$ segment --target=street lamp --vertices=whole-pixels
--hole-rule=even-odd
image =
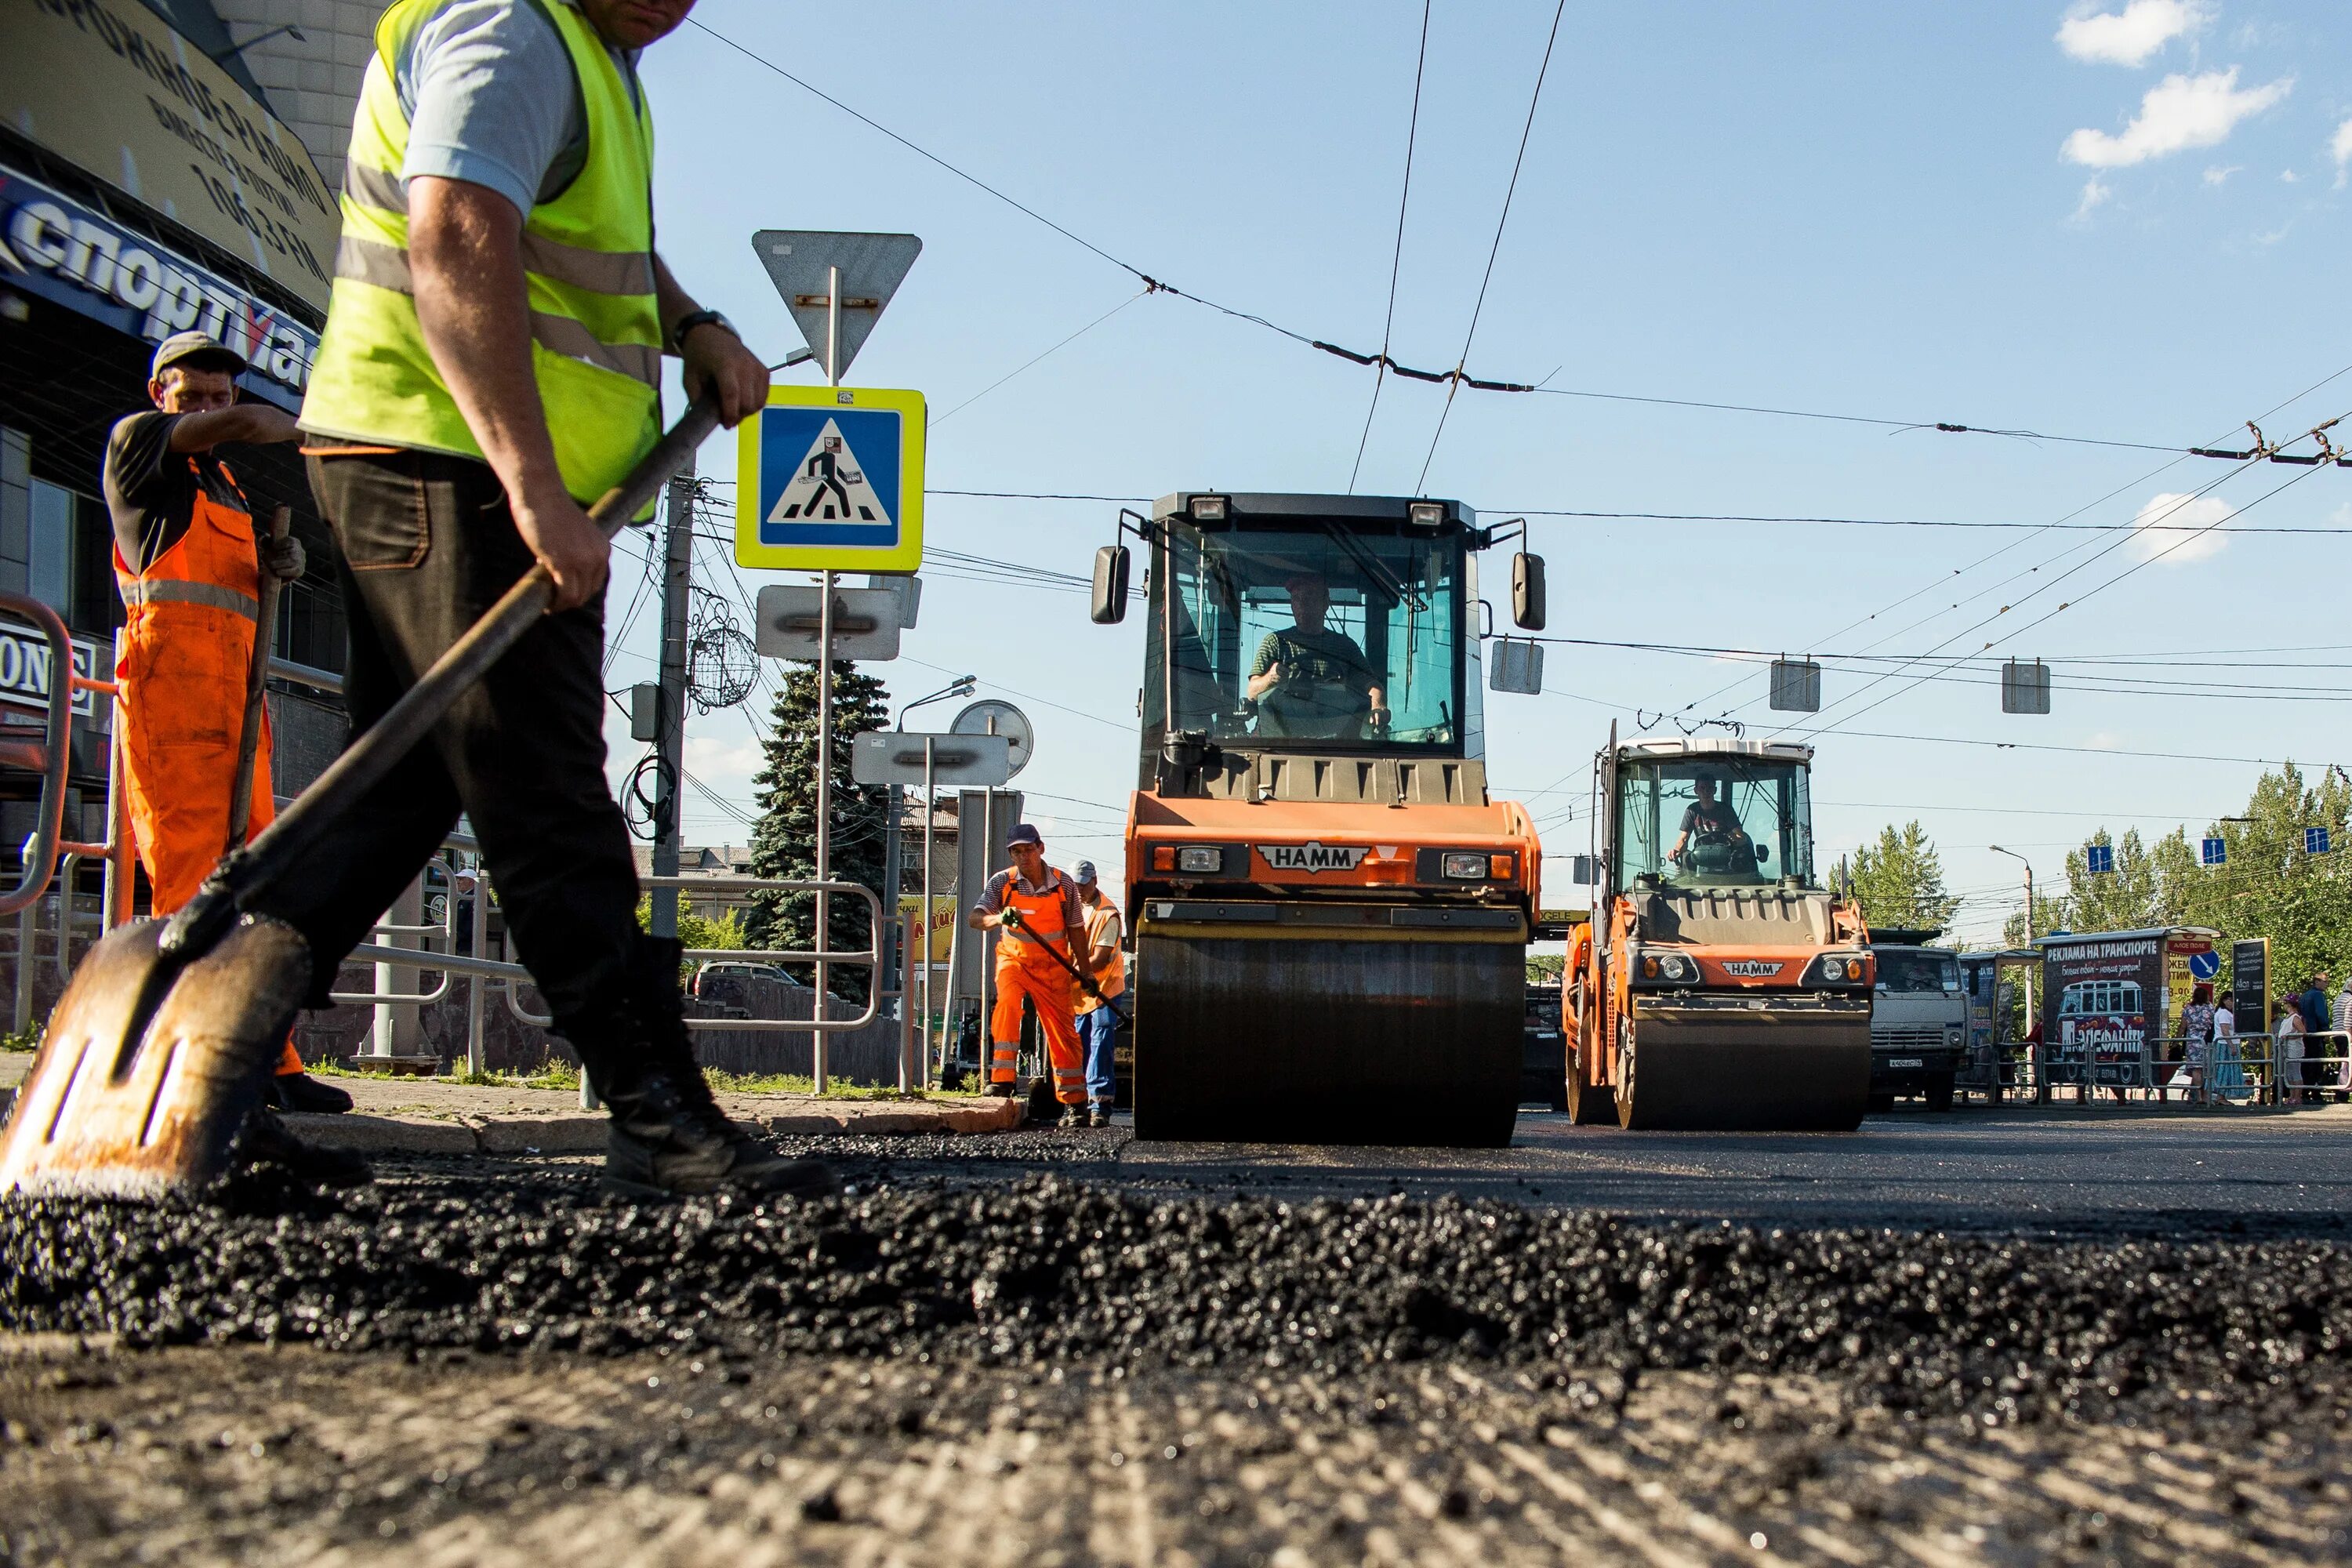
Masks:
[[[2032,865],[2023,854],[1990,844],[1990,851],[2019,859],[2024,868],[2026,945],[2032,946],[2034,941],[2034,915]],[[2042,1054],[2043,1047],[2037,1043],[2032,1049],[2031,1057],[2036,1104],[2047,1104],[2049,1100],[2049,1089]],[[2029,1021],[2036,1016],[2034,988],[2029,969],[2025,987],[2025,1011]]]
[[[2032,867],[2029,859],[2021,854],[1996,845],[1990,845],[1990,850],[2020,860],[2024,867],[2025,912],[2025,931],[2027,945],[2031,945],[2034,939],[2034,915]]]

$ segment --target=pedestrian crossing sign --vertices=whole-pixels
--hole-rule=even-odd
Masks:
[[[917,391],[781,384],[771,388],[767,406],[740,426],[735,559],[745,567],[776,570],[847,570],[909,574],[920,567],[927,409],[923,395]]]

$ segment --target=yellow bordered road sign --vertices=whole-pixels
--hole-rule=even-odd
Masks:
[[[780,385],[770,389],[768,406],[740,426],[735,558],[742,566],[773,570],[844,570],[911,574],[921,563],[927,410],[923,394],[913,390]]]

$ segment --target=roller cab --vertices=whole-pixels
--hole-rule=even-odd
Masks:
[[[1596,765],[1599,891],[1593,921],[1572,941],[1568,969],[1573,1054],[1568,1065],[1570,1110],[1578,1121],[1650,1129],[1852,1130],[1868,1109],[1873,961],[1858,911],[1815,879],[1809,792],[1811,748],[1783,743],[1698,738],[1614,743]]]
[[[1484,769],[1476,555],[1494,541],[1458,503],[1421,500],[1182,493],[1163,499],[1136,529],[1150,549],[1148,644],[1139,783],[1127,826],[1128,910],[1138,948],[1134,1100],[1139,1138],[1502,1146],[1510,1140],[1520,1089],[1526,947],[1536,906],[1541,848],[1522,808],[1489,799]],[[1097,571],[1098,620],[1107,579],[1124,592],[1125,563],[1104,563]]]

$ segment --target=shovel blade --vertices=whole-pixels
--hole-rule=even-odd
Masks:
[[[0,1137],[0,1193],[156,1197],[205,1185],[222,1173],[242,1122],[257,1104],[310,981],[309,944],[291,927],[264,916],[245,916],[211,952],[182,966],[158,952],[163,921],[141,921],[111,931],[85,958],[48,1020],[42,1046]]]

